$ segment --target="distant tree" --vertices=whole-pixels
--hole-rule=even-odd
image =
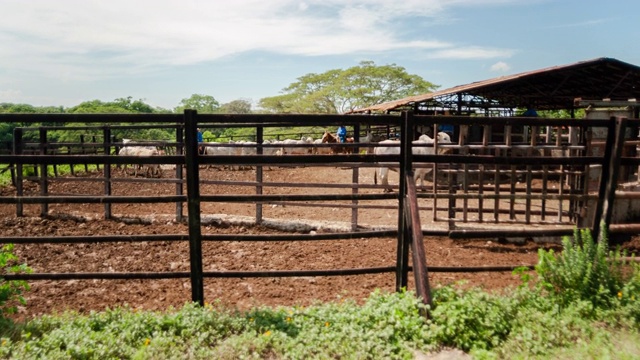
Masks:
[[[44,107],[37,107],[36,110],[37,113],[48,114],[61,114],[66,112],[65,108],[62,106],[46,106]]]
[[[38,112],[36,107],[28,104],[0,103],[0,113],[28,114],[33,114]],[[13,138],[13,131],[16,127],[29,126],[34,126],[30,123],[0,123],[0,142],[2,142],[1,146],[5,146],[4,142],[11,141]]]
[[[220,105],[218,101],[212,96],[199,94],[194,94],[188,98],[182,99],[180,103],[174,110],[175,113],[182,113],[186,109],[190,109],[195,110],[199,113],[206,113],[210,114],[219,112]]]
[[[100,100],[89,100],[91,101],[86,101],[68,109],[67,112],[76,114],[85,113],[130,113],[133,112],[129,109],[124,107],[120,104],[113,102],[104,102]]]
[[[154,111],[153,107],[143,102],[143,100],[132,100],[131,95],[126,98],[120,98],[113,100],[113,104],[134,113],[153,113]]]
[[[267,112],[276,113],[342,113],[352,110],[423,93],[434,91],[438,86],[431,83],[416,75],[408,74],[404,68],[394,64],[378,66],[372,61],[363,61],[359,65],[344,70],[336,69],[320,74],[311,73],[303,76],[283,90],[283,94],[277,96],[264,98],[259,101],[259,106]]]
[[[248,114],[252,112],[251,106],[252,106],[250,101],[242,99],[237,99],[239,100],[234,100],[228,103],[222,104],[219,109],[219,113],[232,114]]]
[[[31,105],[27,104],[4,103],[0,103],[0,113],[37,113],[37,108]]]
[[[155,109],[151,106],[147,104],[142,100],[132,100],[131,96],[124,98],[118,98],[111,102],[104,102],[100,100],[96,100],[86,101],[67,110],[68,113],[154,113]]]

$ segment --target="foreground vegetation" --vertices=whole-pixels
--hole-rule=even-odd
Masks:
[[[444,348],[456,348],[482,359],[525,358],[604,358],[631,359],[640,357],[640,268],[637,264],[624,262],[624,252],[607,250],[606,242],[595,243],[586,230],[564,240],[562,256],[541,249],[534,277],[524,270],[516,271],[523,281],[517,289],[499,294],[453,286],[441,287],[433,291],[433,306],[428,308],[410,292],[387,294],[375,291],[361,305],[352,300],[321,303],[307,307],[257,308],[244,312],[227,309],[218,304],[207,304],[203,307],[191,304],[164,312],[137,311],[127,307],[82,315],[74,313],[48,315],[22,323],[12,323],[3,310],[4,324],[0,333],[0,358],[92,359],[189,359],[285,358],[410,359],[421,353],[437,352]],[[421,314],[429,310],[429,321]],[[21,295],[14,287],[13,296]]]

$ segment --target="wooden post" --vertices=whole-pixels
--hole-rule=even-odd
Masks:
[[[48,192],[48,164],[43,161],[40,165],[41,174],[40,175],[40,196],[47,196]],[[41,127],[39,129],[39,155],[47,155],[47,130]],[[46,217],[48,213],[48,203],[44,202],[41,205],[41,217]]]
[[[412,174],[408,174],[404,180],[407,185],[407,200],[405,204],[405,212],[411,216],[406,216],[407,226],[411,236],[411,243],[413,266],[414,278],[416,289],[416,294],[421,297],[424,304],[428,305],[432,305],[431,289],[429,283],[427,264],[420,218],[417,197],[415,182]],[[423,314],[428,318],[428,313]]]
[[[411,112],[403,112],[401,128],[401,136],[400,157],[399,172],[398,217],[397,265],[396,268],[396,291],[400,291],[408,286],[408,266],[409,250],[407,242],[409,238],[405,224],[405,215],[404,206],[407,188],[405,179],[408,173],[412,173],[411,154],[411,148],[413,136],[413,116]]]
[[[16,189],[16,193],[17,197],[21,197],[24,195],[23,190],[23,166],[22,162],[16,162],[16,179],[15,183]],[[23,152],[23,132],[22,128],[15,128],[13,134],[14,142],[14,146],[13,153],[16,155],[21,155]],[[20,201],[16,205],[16,217],[23,217],[23,205]]]
[[[184,194],[184,187],[183,183],[184,177],[183,167],[182,164],[175,164],[175,175],[177,180],[180,180],[176,182],[176,195],[180,196]],[[177,126],[176,131],[176,155],[184,155],[184,127],[180,126]],[[176,204],[176,221],[180,222],[184,219],[183,208],[183,202],[178,201]]]
[[[86,154],[86,150],[85,137],[82,133],[80,136],[81,148],[81,154],[84,155]],[[85,169],[85,173],[88,173],[88,164],[86,161],[84,164]]]
[[[188,109],[184,111],[184,118],[186,130],[185,143],[185,157],[187,177],[188,224],[189,228],[190,266],[190,272],[192,292],[192,301],[204,306],[203,266],[202,261],[202,244],[201,223],[200,202],[199,179],[199,159],[197,135],[197,111]]]
[[[263,195],[263,165],[256,165],[256,195]],[[256,151],[258,155],[263,155],[263,148],[262,146],[264,134],[264,130],[262,126],[258,126],[256,130],[256,139],[257,147]],[[262,224],[263,219],[263,203],[256,203],[256,225]]]
[[[607,134],[607,141],[605,146],[604,161],[602,167],[599,192],[598,201],[594,216],[592,236],[596,237],[599,241],[603,240],[601,235],[602,231],[601,227],[602,225],[607,232],[610,225],[615,197],[615,191],[617,187],[618,173],[620,166],[620,160],[624,144],[624,137],[626,129],[627,119],[619,117],[611,117],[611,124],[608,129]]]
[[[358,200],[353,198],[352,202],[351,227],[351,231],[357,231],[358,225]],[[352,184],[358,185],[359,180],[359,167],[353,167],[352,174]],[[360,125],[356,124],[354,127],[354,142],[359,144],[360,140]],[[357,196],[358,192],[357,185],[352,188],[352,194]],[[351,150],[356,152],[360,155],[360,147],[355,148]]]
[[[103,169],[104,179],[105,177],[104,188],[105,196],[112,196],[112,186],[111,163],[108,159],[104,165]],[[104,155],[111,156],[111,134],[109,125],[105,125],[103,128],[103,149]],[[112,218],[112,210],[110,201],[104,204],[105,218],[107,220]]]

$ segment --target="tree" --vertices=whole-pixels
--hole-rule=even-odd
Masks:
[[[239,100],[234,100],[228,103],[223,104],[219,109],[219,113],[232,114],[249,114],[252,112],[251,107],[251,102],[247,100],[241,99],[237,99]]]
[[[138,113],[153,113],[154,109],[149,105],[145,103],[141,99],[133,101],[131,95],[126,98],[119,98],[114,100],[113,104],[118,106],[131,112]]]
[[[4,103],[0,103],[0,113],[37,113],[37,108],[31,105],[27,104]]]
[[[218,101],[212,96],[199,94],[194,94],[188,98],[182,99],[179,105],[175,108],[174,113],[182,113],[186,109],[190,109],[195,110],[199,113],[206,113],[210,114],[219,112],[220,105]]]
[[[283,90],[283,94],[277,96],[264,98],[260,100],[259,104],[265,111],[273,113],[342,113],[352,110],[423,93],[434,91],[438,87],[416,75],[408,74],[404,68],[394,64],[378,66],[372,61],[363,61],[359,65],[344,70],[336,69],[320,74],[311,73],[303,76]]]

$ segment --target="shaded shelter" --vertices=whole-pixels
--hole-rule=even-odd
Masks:
[[[620,102],[634,102],[640,98],[640,67],[616,59],[603,57],[595,59],[489,79],[425,94],[417,95],[354,110],[350,113],[390,113],[411,110],[417,114],[436,115],[448,111],[453,115],[461,115],[476,114],[490,116],[514,116],[516,109],[530,106],[538,110],[571,110],[589,105],[586,101],[608,101],[614,104]]]

